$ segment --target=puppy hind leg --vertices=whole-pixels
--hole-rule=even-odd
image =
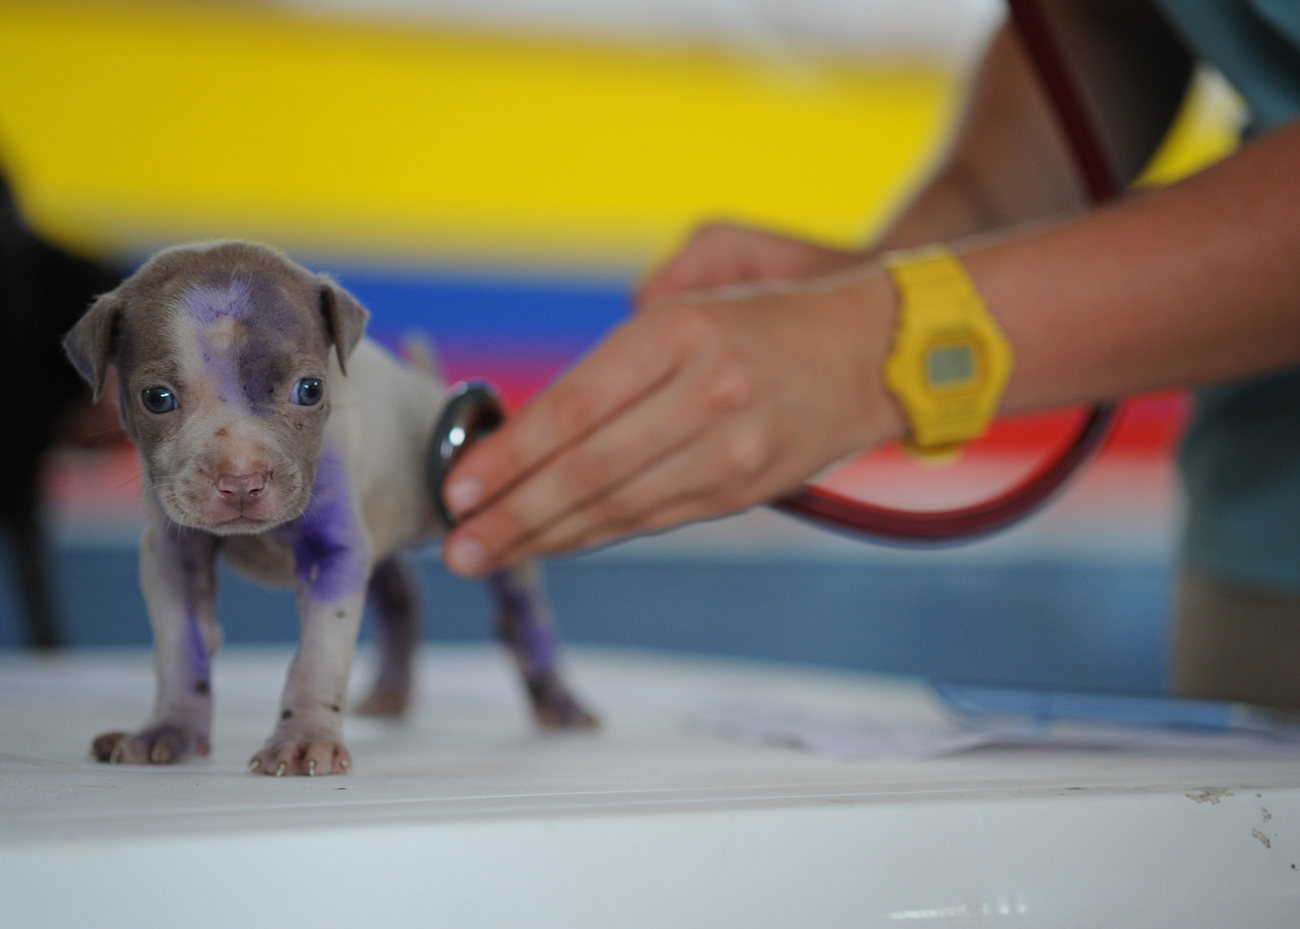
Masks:
[[[491,576],[488,583],[495,600],[495,635],[509,649],[516,662],[538,723],[547,728],[590,728],[598,725],[598,719],[584,708],[570,692],[558,669],[558,646],[543,593],[540,570],[534,563],[529,562],[506,569]]]
[[[356,708],[357,713],[378,717],[399,718],[408,708],[413,688],[413,662],[420,635],[420,608],[417,584],[409,558],[395,554],[376,565],[367,587],[367,604],[376,622],[379,653],[379,663],[375,679],[368,695]]]

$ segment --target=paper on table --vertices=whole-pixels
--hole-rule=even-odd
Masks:
[[[1073,721],[973,724],[937,718],[934,722],[841,716],[794,709],[749,707],[714,711],[697,715],[694,720],[701,729],[726,738],[797,748],[815,754],[857,761],[907,761],[940,757],[989,746],[1037,745],[1050,747],[1117,750],[1169,754],[1255,756],[1300,756],[1300,744],[1274,739],[1263,733],[1079,722]]]
[[[990,744],[990,734],[962,730],[956,726],[940,722],[930,723],[915,721],[901,722],[861,717],[850,718],[790,709],[767,709],[753,707],[715,711],[698,715],[694,721],[702,729],[727,738],[793,747],[814,753],[853,760],[913,760],[949,755]]]

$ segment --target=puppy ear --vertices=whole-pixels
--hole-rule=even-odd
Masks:
[[[116,358],[123,303],[117,290],[101,295],[66,335],[62,343],[69,360],[81,376],[92,386],[94,399],[98,401],[103,393],[109,366]]]
[[[346,361],[363,336],[370,313],[355,298],[329,276],[322,274],[318,276],[320,283],[320,309],[326,329],[327,336],[335,348],[342,373],[346,375]]]

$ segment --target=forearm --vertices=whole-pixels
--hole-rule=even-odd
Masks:
[[[962,118],[935,172],[867,250],[869,254],[952,240],[1044,217],[1078,211],[1086,203],[1068,152],[1059,135],[1052,114],[1014,32],[1006,26],[995,35],[978,66]]]
[[[1294,124],[1247,146],[1220,164],[1176,185],[1076,218],[987,240],[957,243],[957,249],[994,315],[998,318],[1015,348],[1016,365],[1003,402],[1004,413],[1110,398],[1134,392],[1249,376],[1300,361],[1300,124]]]

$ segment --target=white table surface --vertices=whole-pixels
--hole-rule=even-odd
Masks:
[[[921,685],[895,679],[607,651],[570,650],[572,677],[606,721],[599,734],[545,735],[532,730],[505,662],[494,649],[432,649],[423,656],[421,705],[400,725],[351,718],[346,733],[356,767],[351,776],[277,779],[246,774],[245,762],[269,731],[289,652],[238,649],[219,658],[213,684],[218,708],[211,758],[168,768],[109,767],[86,760],[92,735],[142,721],[153,693],[147,654],[138,651],[87,653],[53,659],[0,656],[0,926],[565,926],[856,926],[1007,924],[1062,927],[1300,927],[1300,763],[1293,759],[1189,757],[1111,751],[995,749],[918,762],[848,762],[791,749],[723,740],[692,722],[701,712],[759,707],[929,722],[938,712]]]

